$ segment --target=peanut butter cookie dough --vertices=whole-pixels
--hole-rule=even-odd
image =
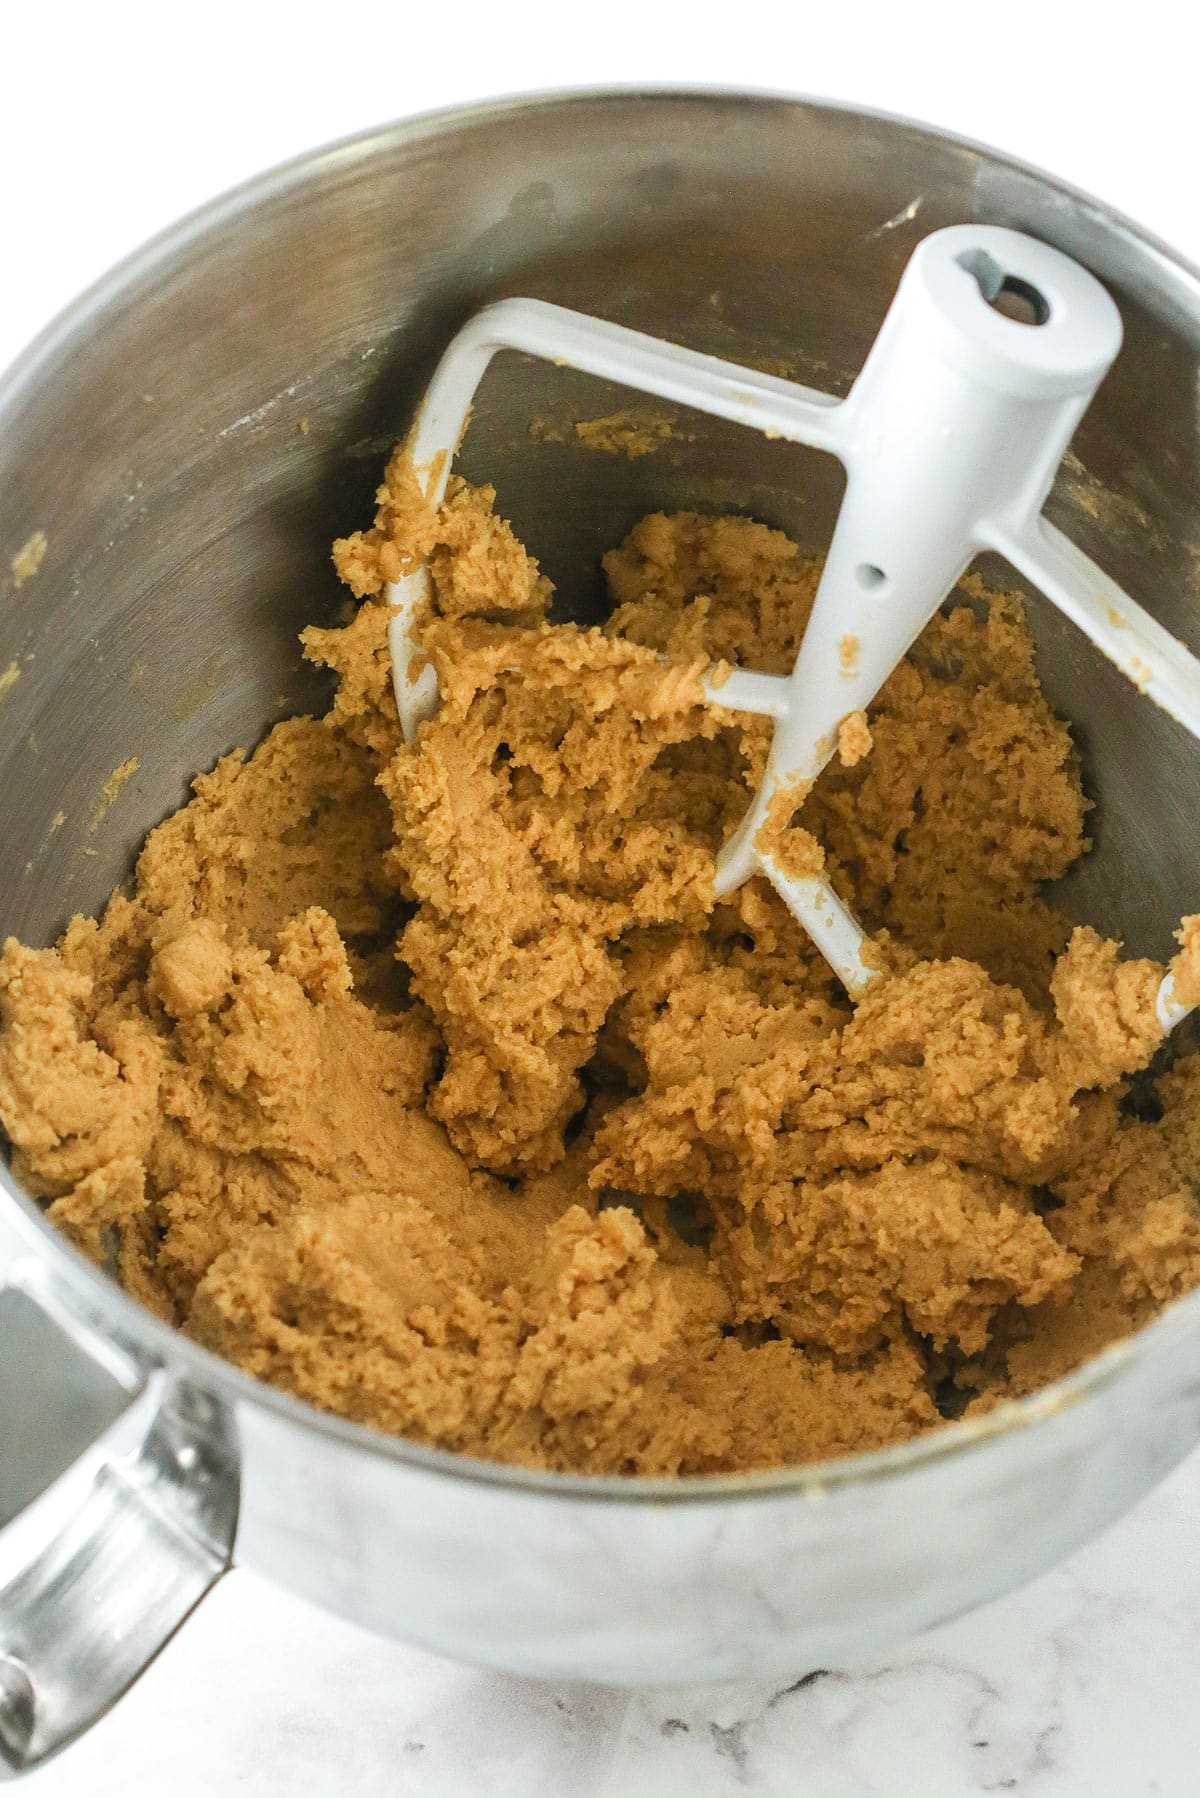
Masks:
[[[872,930],[885,977],[855,1010],[774,892],[758,880],[714,904],[713,854],[742,811],[767,752],[764,722],[702,705],[699,676],[721,659],[783,673],[793,661],[818,573],[783,534],[741,517],[649,516],[605,562],[614,610],[603,631],[548,622],[552,587],[494,510],[492,492],[455,483],[435,518],[399,454],[390,463],[374,527],[337,544],[336,565],[360,604],[342,628],[306,632],[305,652],[339,677],[329,716],[293,719],[196,780],[193,801],[148,837],[132,887],[45,952],[8,941],[0,965],[0,1111],[17,1172],[60,1227],[160,1315],[244,1368],[325,1408],[431,1444],[538,1467],[640,1475],[778,1466],[892,1443],[1051,1380],[1200,1280],[1200,1058],[1129,1085],[1161,1043],[1153,1002],[1161,970],[1057,915],[1041,889],[1086,850],[1086,808],[1070,735],[1041,697],[1020,603],[968,579],[870,708],[844,721],[839,755],[793,815],[776,819],[777,851],[805,865],[814,856]],[[383,584],[428,556],[437,600],[422,637],[440,679],[442,706],[413,749],[403,746],[390,687]],[[1200,990],[1200,921],[1189,922],[1176,969],[1181,992]]]

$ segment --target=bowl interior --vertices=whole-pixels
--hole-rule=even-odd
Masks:
[[[532,293],[843,393],[861,362],[915,241],[937,226],[978,218],[1034,231],[1081,258],[1110,285],[1125,317],[1125,349],[1081,427],[1049,512],[1176,635],[1200,645],[1196,384],[1200,299],[1193,275],[1104,211],[989,153],[893,121],[797,102],[715,95],[619,95],[504,105],[394,128],[308,158],[219,203],[134,259],[51,330],[0,390],[0,570],[0,928],[50,942],[71,912],[99,906],[151,825],[183,800],[190,776],[236,745],[251,746],[280,715],[324,706],[324,679],[301,662],[295,638],[305,622],[331,620],[342,600],[328,560],[330,539],[368,520],[379,472],[451,331],[478,305],[505,294]],[[649,508],[751,511],[817,549],[827,540],[842,483],[832,460],[519,357],[503,357],[487,377],[460,462],[465,474],[495,482],[500,505],[558,585],[563,614],[595,618],[602,604],[597,557]],[[1032,599],[1046,689],[1076,727],[1094,799],[1096,851],[1064,883],[1067,907],[1144,952],[1165,954],[1180,913],[1196,908],[1200,882],[1193,821],[1200,798],[1200,758],[1191,739],[1138,695],[1054,610]],[[655,452],[634,459],[582,449],[573,425],[629,408],[670,421],[671,433]],[[39,530],[47,543],[38,572],[18,584],[9,562]],[[114,799],[105,783],[135,762]]]

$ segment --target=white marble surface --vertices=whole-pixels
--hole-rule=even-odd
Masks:
[[[1192,1798],[1200,1783],[1200,1451],[1108,1535],[1023,1591],[857,1668],[797,1669],[794,1685],[624,1693],[594,1687],[554,1686],[461,1667],[367,1636],[238,1571],[220,1586],[121,1705],[89,1737],[22,1785],[31,1798],[125,1798],[166,1791],[173,1798],[410,1798],[874,1798],[959,1798],[1009,1791],[1033,1798]]]

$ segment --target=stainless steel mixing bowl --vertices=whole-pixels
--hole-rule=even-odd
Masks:
[[[338,605],[328,541],[367,516],[382,457],[404,427],[439,349],[474,307],[503,294],[532,293],[842,391],[862,360],[914,241],[932,227],[973,219],[1009,224],[1049,239],[1097,272],[1120,301],[1126,348],[1083,425],[1050,512],[1166,625],[1197,647],[1197,274],[1101,205],[1003,157],[900,121],[807,102],[729,94],[628,92],[503,103],[406,122],[309,156],[222,199],[136,255],[53,324],[0,387],[0,570],[37,529],[48,545],[34,577],[0,584],[0,929],[44,944],[73,911],[99,907],[149,826],[184,798],[188,776],[283,713],[324,704],[324,682],[298,661],[296,632]],[[779,1474],[666,1483],[534,1475],[433,1452],[330,1418],[252,1381],[159,1324],[64,1244],[6,1174],[0,1214],[0,1761],[28,1765],[76,1733],[116,1696],[229,1564],[247,1565],[360,1624],[460,1657],[534,1674],[631,1684],[797,1674],[941,1620],[1030,1578],[1113,1519],[1200,1439],[1200,1297],[1039,1397],[899,1449]],[[701,418],[653,457],[583,456],[528,425],[610,412],[628,396],[509,357],[489,375],[466,447],[464,471],[496,480],[501,504],[581,616],[598,606],[597,555],[650,506],[739,506],[820,545],[841,485],[832,462]],[[1099,810],[1096,852],[1066,886],[1065,902],[1141,950],[1165,953],[1173,920],[1200,902],[1195,748],[1045,606],[1033,611],[1048,692],[1079,729]],[[139,768],[101,819],[97,795],[108,772],[134,755]]]

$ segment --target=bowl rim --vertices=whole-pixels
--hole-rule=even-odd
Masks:
[[[410,1472],[542,1497],[633,1506],[824,1496],[910,1474],[1034,1427],[1103,1393],[1143,1358],[1159,1337],[1191,1330],[1200,1320],[1200,1288],[1173,1302],[1134,1335],[1115,1342],[1055,1382],[974,1419],[945,1422],[894,1446],[780,1468],[739,1473],[683,1476],[589,1475],[534,1469],[424,1445],[324,1411],[249,1374],[156,1317],[69,1243],[0,1161],[0,1206],[29,1251],[67,1281],[74,1293],[136,1352],[143,1377],[156,1364],[236,1408],[261,1406],[284,1424],[315,1432],[334,1446],[398,1465]],[[77,294],[0,373],[0,429],[45,372],[93,329],[93,318],[113,302],[129,303],[158,276],[178,267],[191,247],[211,233],[344,166],[457,132],[501,122],[516,112],[652,102],[792,107],[806,113],[863,119],[986,159],[989,164],[1035,180],[1046,192],[1095,213],[1187,283],[1200,301],[1200,270],[1159,237],[1089,193],[1031,164],[977,140],[887,110],[779,89],[720,85],[628,83],[511,93],[470,103],[450,105],[377,124],[292,156],[218,194],[152,236]]]

